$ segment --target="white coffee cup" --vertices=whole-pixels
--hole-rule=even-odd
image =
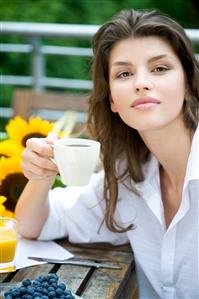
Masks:
[[[87,185],[93,172],[94,172],[99,161],[100,147],[100,143],[96,141],[87,139],[75,138],[66,138],[64,139],[56,140],[53,146],[54,158],[53,160],[56,164],[59,170],[62,182],[66,185],[72,186],[76,186]]]

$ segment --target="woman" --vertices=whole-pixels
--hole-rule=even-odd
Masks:
[[[189,41],[181,26],[171,19],[156,11],[141,11],[127,10],[120,13],[100,28],[93,39],[94,60],[93,65],[93,78],[94,86],[89,105],[88,127],[93,137],[101,143],[102,159],[104,170],[93,176],[88,186],[82,187],[70,187],[49,191],[58,170],[51,161],[52,153],[50,137],[45,140],[30,139],[24,152],[22,166],[29,181],[16,207],[16,215],[22,235],[30,238],[51,239],[69,237],[70,242],[108,242],[115,244],[131,243],[134,252],[139,290],[139,298],[144,299],[163,298],[170,299],[175,298],[194,299],[199,297],[199,264],[199,142],[199,68]],[[35,224],[35,214],[39,220]]]

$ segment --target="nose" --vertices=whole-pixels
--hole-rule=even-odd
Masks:
[[[143,72],[140,74],[135,75],[134,88],[136,92],[147,91],[151,90],[153,88],[153,84],[149,77],[149,75],[143,74]]]

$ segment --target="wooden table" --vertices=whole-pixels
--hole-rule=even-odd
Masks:
[[[6,274],[0,274],[0,278],[1,286],[5,286],[8,282],[17,284],[26,278],[33,279],[40,275],[45,275],[48,273],[57,273],[59,277],[59,280],[63,282],[77,295],[87,299],[131,299],[135,298],[136,287],[136,283],[133,258],[132,250],[129,245],[121,246],[112,246],[105,244],[76,245],[69,243],[65,240],[60,240],[56,242],[71,252],[77,257],[84,258],[91,258],[91,259],[118,263],[122,268],[119,270],[105,269],[103,268],[97,269],[93,267],[88,267],[73,265],[44,264],[21,269],[12,273]],[[3,298],[2,294],[0,298]]]

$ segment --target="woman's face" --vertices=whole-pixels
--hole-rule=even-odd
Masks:
[[[122,120],[131,127],[139,131],[159,129],[172,123],[178,121],[183,121],[182,114],[182,110],[185,94],[185,78],[183,69],[180,61],[168,43],[158,37],[150,36],[151,37],[133,38],[133,37],[119,41],[113,48],[110,54],[109,65],[110,102],[112,111],[119,114]]]

